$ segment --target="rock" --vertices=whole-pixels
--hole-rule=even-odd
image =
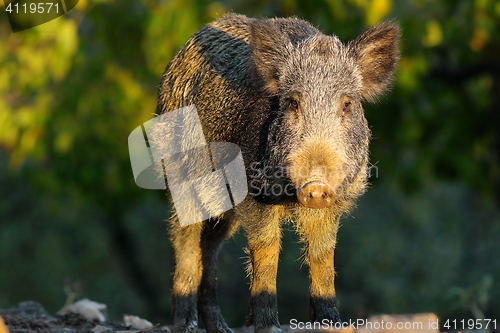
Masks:
[[[0,309],[0,314],[17,314],[36,315],[34,316],[39,315],[50,316],[49,314],[40,303],[33,301],[24,301],[22,302],[21,302],[17,305],[9,309]]]
[[[104,304],[95,302],[85,298],[70,305],[65,307],[58,312],[59,315],[63,315],[71,312],[78,313],[82,315],[89,320],[93,321],[96,320],[100,322],[104,322],[106,320],[105,313],[108,307]]]
[[[141,318],[137,316],[129,315],[124,315],[124,322],[125,326],[129,326],[135,329],[142,330],[147,329],[153,327],[153,324],[147,320]]]
[[[395,333],[399,332],[403,333],[439,333],[439,318],[433,313],[425,313],[423,314],[390,315],[385,315],[370,317],[361,327],[356,327],[356,333]]]

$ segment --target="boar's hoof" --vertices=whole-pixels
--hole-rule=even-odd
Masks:
[[[298,190],[298,199],[305,207],[317,209],[320,208],[327,208],[331,206],[334,201],[334,194],[330,187],[323,183],[318,181],[312,181],[307,183]]]
[[[207,328],[206,331],[208,333],[233,333],[233,331],[225,324],[221,326],[219,326],[216,328],[210,328],[212,329]]]
[[[219,318],[215,317],[216,318],[211,318],[210,321],[205,320],[204,322],[206,330],[207,333],[233,333],[233,332],[227,325],[220,315],[220,317]]]
[[[186,323],[179,323],[175,324],[171,331],[173,333],[198,333],[198,325],[197,321],[190,321]]]
[[[273,326],[265,328],[259,329],[255,329],[254,327],[254,333],[280,333],[282,330],[279,328],[273,325]],[[249,331],[251,331],[250,329]]]

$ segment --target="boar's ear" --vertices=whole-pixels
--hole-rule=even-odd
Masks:
[[[377,97],[389,89],[399,61],[399,46],[400,30],[398,25],[392,22],[388,22],[365,30],[359,37],[349,43],[349,48],[353,55],[360,69],[362,77],[362,95],[368,101],[375,101]]]
[[[286,57],[286,51],[290,41],[286,35],[282,33],[278,27],[271,20],[255,20],[250,24],[251,39],[250,37],[251,57],[254,75],[257,75],[257,80],[262,81],[265,90],[273,94],[277,93],[278,70],[277,66],[283,62]]]

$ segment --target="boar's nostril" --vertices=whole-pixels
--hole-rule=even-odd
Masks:
[[[331,206],[334,201],[334,194],[330,187],[323,183],[318,181],[313,181],[307,183],[299,189],[297,195],[299,202],[305,206],[305,207],[317,209],[320,208],[327,208]]]

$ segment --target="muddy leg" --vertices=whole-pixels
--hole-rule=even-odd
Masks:
[[[175,255],[175,269],[172,294],[172,305],[174,321],[173,333],[193,333],[198,331],[197,294],[200,286],[202,269],[201,262],[201,250],[200,245],[201,233],[203,228],[202,223],[193,224],[182,228],[174,217],[170,231]]]
[[[249,254],[248,268],[248,273],[251,282],[250,295],[250,303],[248,309],[246,322],[247,326],[254,325],[257,331],[273,326],[280,327],[279,323],[276,294],[276,282],[279,254],[281,246],[281,220],[284,214],[284,208],[281,206],[273,206],[260,204],[253,202],[249,202],[238,211],[247,235],[248,243],[247,253]]]
[[[336,235],[338,227],[338,217],[328,210],[313,210],[305,208],[296,211],[297,218],[296,227],[301,239],[305,245],[305,260],[309,267],[310,277],[310,320],[319,322],[324,319],[332,320],[335,322],[340,321],[339,315],[336,304],[336,297],[334,285],[334,278],[335,274],[334,263],[334,251],[336,243]]]
[[[207,333],[232,333],[223,318],[218,304],[217,295],[217,255],[223,241],[227,237],[235,231],[237,225],[232,220],[230,213],[226,213],[226,217],[211,219],[204,223],[204,227],[201,238],[202,258],[203,269],[200,288],[198,295],[198,309],[206,329]]]

